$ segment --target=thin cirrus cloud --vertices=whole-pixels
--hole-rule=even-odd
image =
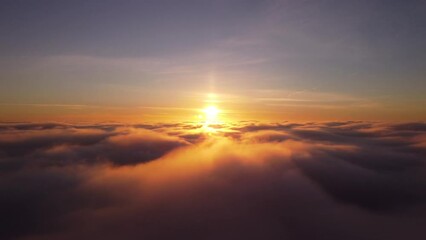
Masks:
[[[243,122],[221,126],[214,135],[200,131],[200,126],[189,124],[141,124],[137,125],[107,124],[84,125],[52,123],[26,124],[0,124],[0,193],[1,228],[0,235],[2,239],[118,239],[166,239],[170,238],[245,239],[370,239],[373,235],[380,239],[421,239],[426,218],[425,124],[420,122],[392,124],[379,122],[327,122],[262,124],[250,122]]]

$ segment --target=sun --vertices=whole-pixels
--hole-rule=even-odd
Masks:
[[[219,115],[220,111],[217,107],[213,106],[209,106],[205,108],[204,107],[203,111],[205,115],[205,119],[207,123],[213,123],[217,122],[218,118],[218,113]]]
[[[204,114],[204,116],[201,116],[199,117],[203,119],[203,125],[202,130],[210,135],[216,133],[217,131],[216,127],[213,127],[221,123],[218,116],[219,115],[221,111],[215,106],[209,106],[201,110]]]

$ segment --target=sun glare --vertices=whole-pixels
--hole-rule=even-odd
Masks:
[[[210,107],[206,107],[203,111],[204,112],[206,121],[210,122],[214,122],[217,121],[217,118],[220,111],[219,110],[219,109],[214,106],[208,106]]]
[[[200,109],[200,113],[201,113],[198,117],[202,122],[203,127],[202,128],[203,131],[209,133],[213,133],[217,132],[217,128],[223,123],[222,115],[221,117],[222,112],[217,106],[216,104],[220,102],[217,98],[218,98],[218,95],[214,93],[209,93],[206,95],[206,99],[204,102],[208,103],[207,104],[204,109]]]
[[[203,131],[208,133],[211,134],[216,132],[217,131],[216,128],[212,127],[212,125],[218,124],[220,123],[218,117],[220,111],[217,107],[213,106],[209,106],[205,108],[202,111],[204,114],[205,115],[200,117],[203,118]]]
[[[219,118],[218,115],[219,115],[221,111],[215,106],[209,106],[203,109],[202,110],[202,111],[204,114],[205,115],[200,117],[203,119],[203,131],[211,133],[216,132],[216,130],[212,125],[220,124]]]

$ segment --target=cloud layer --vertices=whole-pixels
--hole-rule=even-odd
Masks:
[[[397,124],[362,122],[288,123],[265,124],[242,122],[234,124],[215,126],[207,131],[200,126],[191,124],[125,125],[117,124],[75,125],[51,123],[41,124],[0,124],[0,130],[0,239],[315,239],[424,239],[426,219],[426,123],[405,123]]]

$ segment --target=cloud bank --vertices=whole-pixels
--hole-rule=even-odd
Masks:
[[[214,126],[215,131],[205,132],[200,125],[188,124],[127,125],[117,124],[77,125],[52,123],[0,124],[0,239],[9,239],[238,239],[423,239],[426,235],[426,123],[335,122],[317,123],[282,123],[266,124],[242,122],[228,125]]]

